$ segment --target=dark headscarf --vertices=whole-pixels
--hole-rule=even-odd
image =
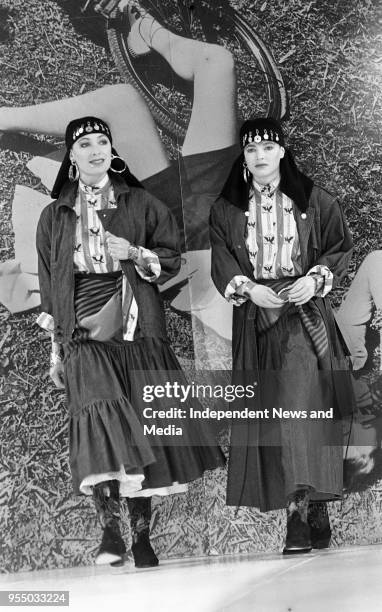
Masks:
[[[270,141],[275,142],[285,148],[285,155],[280,161],[280,190],[292,200],[302,213],[308,208],[309,198],[314,184],[312,180],[298,169],[291,151],[285,147],[285,137],[280,123],[274,118],[261,118],[245,121],[240,130],[240,143],[243,149],[248,144],[252,142]],[[248,209],[249,196],[251,185],[245,182],[243,172],[244,154],[243,150],[234,163],[230,173],[221,193],[223,197],[244,211]]]
[[[68,125],[66,129],[65,136],[66,152],[60,168],[57,175],[51,194],[53,200],[58,198],[64,185],[69,179],[69,170],[71,165],[70,156],[70,151],[74,143],[83,136],[93,133],[102,134],[106,136],[112,145],[112,137],[110,129],[106,122],[96,117],[88,116],[73,120]],[[115,170],[124,169],[117,174],[123,178],[127,185],[144,188],[138,180],[130,171],[127,165],[123,166],[123,162],[114,148],[112,147],[111,151],[113,155],[118,157],[118,168]]]

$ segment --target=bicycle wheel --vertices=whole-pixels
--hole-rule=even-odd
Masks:
[[[254,107],[258,113],[272,116],[278,119],[285,118],[288,112],[288,99],[283,79],[271,52],[261,38],[244,18],[231,8],[229,12],[224,8],[217,11],[209,4],[208,15],[202,10],[195,19],[195,11],[191,10],[189,3],[172,1],[172,11],[163,3],[150,2],[150,13],[166,27],[179,34],[198,39],[223,45],[233,53],[238,69],[238,87],[239,105],[244,112],[248,106],[253,114]],[[181,92],[179,81],[177,87],[160,84],[161,72],[157,67],[155,76],[150,76],[148,67],[151,60],[132,57],[127,46],[127,29],[120,20],[110,20],[107,31],[110,49],[117,67],[124,79],[135,87],[144,98],[159,126],[171,134],[181,138],[185,136],[188,118],[180,116],[179,108],[186,115],[185,107],[191,109],[191,96]],[[169,102],[175,97],[174,108]],[[252,100],[250,92],[254,92]]]

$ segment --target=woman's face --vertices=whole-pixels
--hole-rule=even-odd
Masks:
[[[86,184],[90,185],[98,183],[105,175],[110,167],[111,159],[111,144],[109,138],[103,134],[92,133],[83,136],[76,141],[72,147],[70,154],[71,161],[77,164],[79,171],[81,180]]]
[[[279,167],[281,159],[284,157],[285,149],[278,144],[272,141],[262,141],[259,143],[248,143],[244,149],[244,156],[248,169],[253,176],[255,181],[262,185],[266,185],[279,177],[280,173]]]

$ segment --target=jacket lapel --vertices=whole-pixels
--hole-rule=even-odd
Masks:
[[[119,229],[121,229],[120,225],[121,221],[120,208],[126,206],[126,198],[120,197],[123,195],[127,195],[130,191],[129,187],[117,177],[112,176],[111,180],[114,192],[116,202],[116,206],[113,208],[104,209],[96,211],[104,230],[116,235],[120,235]]]
[[[294,205],[294,217],[296,222],[300,245],[301,259],[302,268],[303,272],[307,270],[309,266],[308,257],[308,242],[312,227],[314,219],[315,211],[313,207],[311,206],[308,207],[305,213],[301,213],[299,209]]]
[[[111,231],[111,233],[113,233],[111,230],[113,224],[113,220],[118,210],[118,208],[115,208],[111,209],[107,209],[97,210],[96,212],[99,219],[105,231]]]
[[[244,274],[252,278],[253,274],[253,270],[251,265],[245,240],[247,232],[247,224],[248,218],[245,213],[246,212],[237,207],[234,208],[235,214],[235,218],[231,220],[232,245],[241,268],[242,268]]]

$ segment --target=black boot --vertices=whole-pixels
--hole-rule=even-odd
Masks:
[[[96,484],[93,488],[93,497],[100,522],[103,529],[103,535],[101,543],[95,559],[96,564],[104,564],[119,565],[123,564],[123,556],[126,552],[126,547],[121,535],[119,523],[120,517],[119,490],[119,486],[117,480]]]
[[[132,535],[132,546],[131,548],[136,568],[145,568],[157,566],[159,562],[150,542],[149,535],[151,515],[151,497],[136,497],[134,498],[128,498],[127,502],[130,515],[130,520]]]
[[[311,552],[312,547],[310,537],[310,528],[307,522],[307,512],[309,501],[309,490],[302,489],[297,491],[289,497],[287,505],[287,528],[286,543],[283,552],[284,555],[299,554]]]
[[[321,549],[326,548],[329,546],[331,538],[331,530],[327,506],[326,502],[313,502],[311,501],[308,507],[307,520],[310,527],[312,548]]]

